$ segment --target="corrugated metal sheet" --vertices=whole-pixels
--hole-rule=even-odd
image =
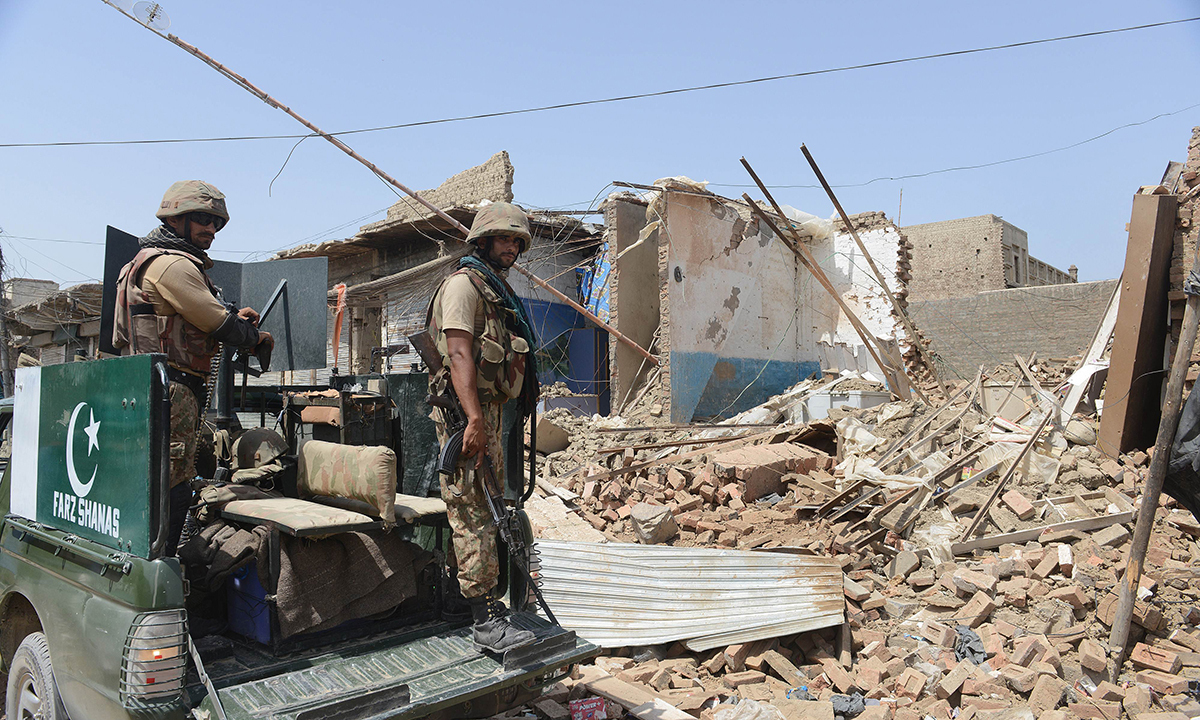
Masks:
[[[537,542],[545,598],[562,625],[601,647],[615,647],[683,641],[693,651],[838,625],[843,622],[843,576],[839,564],[831,558],[784,553],[607,543],[603,544],[541,540]]]

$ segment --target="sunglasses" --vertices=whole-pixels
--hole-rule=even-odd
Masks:
[[[213,225],[216,231],[220,231],[226,223],[225,219],[217,215],[203,212],[192,212],[186,214],[186,218],[192,223],[200,226]]]

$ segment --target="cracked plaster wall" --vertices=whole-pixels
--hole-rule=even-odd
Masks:
[[[861,341],[834,301],[799,262],[787,247],[753,219],[746,209],[714,197],[669,191],[665,207],[665,227],[660,230],[660,281],[664,287],[664,344],[670,367],[670,416],[675,423],[702,417],[727,416],[755,405],[804,378],[820,371],[834,349],[868,370]],[[901,338],[901,351],[908,349],[899,323],[892,315],[889,303],[848,233],[836,233],[828,239],[810,243],[811,250],[852,311],[880,338]],[[895,225],[872,213],[871,222],[859,235],[895,290],[904,242]]]

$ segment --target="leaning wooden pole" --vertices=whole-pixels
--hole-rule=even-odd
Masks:
[[[842,299],[811,255],[806,255],[807,251],[803,246],[798,247],[786,238],[765,212],[746,194],[742,195],[753,213],[796,255],[799,260],[813,275],[822,286],[837,302],[862,340],[868,352],[889,380],[889,392],[899,399],[903,399],[894,385],[899,386],[899,381],[893,376],[904,371],[883,362],[872,343],[876,340],[861,323]]]
[[[1146,481],[1141,494],[1141,501],[1127,563],[1120,587],[1119,603],[1112,624],[1109,641],[1109,653],[1111,657],[1110,678],[1115,681],[1125,657],[1137,591],[1140,583],[1146,553],[1155,518],[1176,433],[1183,400],[1183,387],[1200,323],[1200,289],[1189,287],[1190,279],[1185,285],[1188,291],[1180,340],[1175,352],[1169,377],[1155,445]],[[1192,263],[1193,278],[1200,267],[1200,245],[1198,245]]]
[[[872,270],[884,293],[891,302],[895,313],[904,325],[914,346],[925,362],[943,397],[949,397],[949,393],[937,373],[935,365],[906,312],[888,286],[885,278],[860,238],[853,224],[807,148],[803,143],[801,149],[819,181],[837,210],[851,235]]]
[[[288,107],[282,104],[245,78],[192,45],[172,34],[164,34],[143,23],[109,0],[101,0],[142,26],[196,57],[267,104],[286,113],[304,126],[368,168],[381,179],[403,192],[447,222],[466,237],[470,230],[460,222],[388,174],[376,165],[359,154],[334,135],[327,133]],[[532,282],[571,307],[621,342],[631,347],[655,366],[659,365],[658,359],[632,340],[602,320],[590,311],[523,267],[516,265],[512,266]]]
[[[837,303],[863,341],[864,345],[885,375],[890,372],[897,376],[890,379],[899,387],[890,389],[898,398],[905,399],[896,390],[902,390],[900,378],[905,376],[904,367],[893,367],[890,361],[886,365],[882,360],[879,353],[884,352],[882,348],[875,349],[879,342],[850,309],[824,272],[815,258],[804,244],[796,230],[786,218],[781,208],[746,159],[742,157],[740,161],[767,200],[793,236],[791,242],[758,205],[747,194],[743,194],[743,200],[747,203],[751,210],[790,249]],[[914,382],[910,383],[912,391],[926,403],[931,404]]]

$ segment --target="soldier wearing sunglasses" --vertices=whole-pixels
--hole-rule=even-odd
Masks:
[[[155,216],[163,222],[139,241],[140,251],[122,270],[118,278],[113,343],[124,354],[161,353],[167,356],[170,376],[171,426],[171,488],[168,554],[174,554],[191,499],[200,406],[206,399],[206,384],[219,343],[254,351],[266,370],[274,340],[270,334],[257,328],[258,314],[252,309],[226,305],[205,271],[214,265],[206,252],[229,219],[224,196],[214,185],[200,181],[175,182],[166,192]]]

